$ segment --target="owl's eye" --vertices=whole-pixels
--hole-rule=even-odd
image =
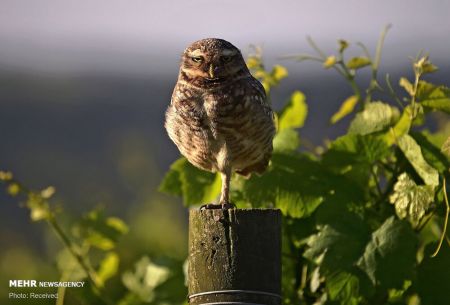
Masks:
[[[230,62],[232,60],[232,56],[222,56],[221,58],[224,63]]]
[[[190,58],[193,59],[191,60],[197,63],[199,63],[203,61],[203,57],[199,56],[195,57]]]

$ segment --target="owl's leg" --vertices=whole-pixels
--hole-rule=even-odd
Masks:
[[[227,169],[223,172],[221,172],[222,187],[221,192],[219,203],[221,205],[222,209],[225,209],[236,208],[234,204],[230,203],[229,198],[230,183],[231,177],[231,169]]]
[[[222,172],[220,172],[221,176],[222,183],[221,192],[220,198],[218,204],[206,204],[201,206],[199,210],[208,209],[220,209],[220,208],[224,210],[236,208],[237,207],[233,204],[229,202],[229,193],[230,187],[231,173],[231,169],[226,169]]]
[[[221,172],[221,177],[222,183],[221,194],[219,202],[219,204],[223,205],[229,203],[229,191],[231,174],[230,171],[225,171],[227,172]]]

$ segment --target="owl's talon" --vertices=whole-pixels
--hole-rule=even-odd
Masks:
[[[200,210],[204,210],[217,209],[221,209],[222,207],[222,205],[218,204],[209,203],[207,204],[203,204],[200,208]]]
[[[236,209],[237,208],[235,204],[231,203],[222,203],[221,206],[222,210]]]

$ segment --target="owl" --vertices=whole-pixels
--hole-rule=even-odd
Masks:
[[[235,173],[248,177],[253,173],[262,174],[267,167],[273,150],[272,142],[275,132],[273,112],[267,101],[264,89],[260,82],[253,77],[247,67],[240,50],[230,43],[221,39],[209,38],[194,42],[185,50],[182,56],[178,79],[173,92],[170,104],[166,112],[165,127],[171,140],[175,143],[181,153],[193,165],[203,170],[220,173],[222,180],[221,194],[218,204],[208,204],[205,208],[220,208],[227,209],[235,206],[229,200],[231,174]]]

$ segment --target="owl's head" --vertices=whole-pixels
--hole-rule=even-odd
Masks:
[[[247,67],[240,51],[233,45],[225,40],[213,38],[206,38],[193,43],[183,52],[181,67],[180,71],[190,80],[194,82],[198,85],[210,85],[219,84],[229,80],[238,75],[242,74],[249,73]]]

